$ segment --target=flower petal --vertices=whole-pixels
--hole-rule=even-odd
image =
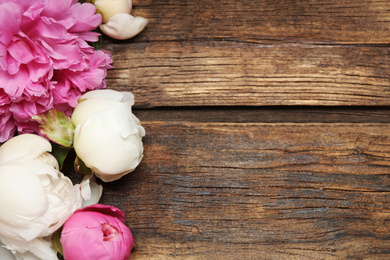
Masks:
[[[99,26],[103,33],[112,38],[120,40],[123,40],[131,38],[135,36],[143,30],[148,23],[148,20],[142,17],[134,17],[129,14],[118,13],[110,18],[108,22]]]
[[[85,176],[80,185],[81,187],[81,192],[83,200],[83,202],[82,207],[86,207],[98,203],[102,195],[103,189],[103,187],[97,183],[97,179],[93,174]]]
[[[0,163],[2,163],[19,160],[26,159],[33,159],[38,157],[42,154],[46,152],[50,152],[52,148],[50,142],[43,138],[37,135],[31,134],[22,134],[11,139],[4,143],[0,148]],[[23,149],[20,148],[23,147]]]

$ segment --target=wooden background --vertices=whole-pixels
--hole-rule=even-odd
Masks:
[[[126,213],[128,225],[133,232],[136,243],[130,259],[390,259],[390,0],[213,0],[133,0],[133,14],[148,18],[149,24],[141,34],[127,41],[116,41],[105,37],[103,47],[112,53],[115,69],[109,71],[107,79],[108,87],[120,91],[131,91],[137,100],[134,109],[146,130],[144,159],[136,170],[119,181],[104,184],[104,194],[101,202],[119,207]]]

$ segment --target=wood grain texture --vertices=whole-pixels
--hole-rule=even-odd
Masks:
[[[117,206],[125,211],[128,225],[134,233],[135,244],[131,259],[390,259],[390,174],[390,116],[390,10],[388,1],[376,0],[341,1],[337,0],[228,1],[134,0],[133,14],[148,18],[149,24],[140,35],[125,42],[104,38],[104,48],[113,54],[115,69],[108,71],[107,83],[110,88],[135,94],[135,113],[141,120],[147,134],[144,140],[145,155],[137,170],[118,181],[104,184],[102,203]]]
[[[145,156],[136,171],[113,183],[106,183],[102,203],[111,204],[123,209],[127,217],[127,223],[132,230],[136,241],[132,259],[374,259],[390,257],[390,180],[389,176],[390,154],[389,123],[364,123],[360,124],[340,123],[215,123],[143,121],[147,134],[144,140]]]
[[[106,38],[104,47],[113,54],[115,70],[109,70],[107,82],[109,87],[119,90],[131,90],[136,96],[136,107],[187,106],[276,106],[280,105],[361,106],[390,106],[390,29],[390,11],[387,1],[378,0],[364,1],[312,0],[254,1],[250,0],[236,1],[221,0],[215,1],[148,0],[134,2],[133,14],[148,18],[150,23],[140,35],[128,41],[117,42]]]
[[[279,105],[364,106],[379,106],[390,105],[390,49],[385,47],[317,46],[306,45],[262,46],[244,43],[158,43],[117,45],[113,44],[105,46],[113,55],[115,69],[109,71],[107,81],[108,87],[119,90],[129,90],[136,95],[136,107],[185,106],[271,106]]]
[[[201,41],[220,40],[261,43],[286,42],[339,43],[356,44],[390,44],[390,15],[389,2],[381,0],[283,0],[279,1],[271,0],[243,0],[239,1],[221,0],[214,1],[204,0],[192,0],[188,1],[176,0],[134,0],[133,14],[148,18],[150,23],[145,32],[134,40],[139,41]]]

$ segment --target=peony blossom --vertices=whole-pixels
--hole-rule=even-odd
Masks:
[[[103,50],[96,50],[86,42],[97,42],[99,34],[91,31],[99,26],[102,20],[101,15],[97,14],[94,5],[87,3],[81,4],[74,0],[0,0],[0,24],[1,28],[0,41],[0,142],[6,141],[16,133],[38,133],[38,123],[30,118],[34,115],[41,114],[52,108],[56,108],[70,115],[80,96],[87,91],[105,87],[105,76],[112,60],[110,54]]]
[[[67,218],[73,214],[75,210],[81,208],[83,202],[82,193],[90,197],[92,192],[89,186],[89,180],[82,186],[88,186],[82,192],[79,185],[73,185],[71,181],[58,170],[58,161],[50,154],[51,148],[49,141],[37,135],[29,134],[22,134],[10,139],[0,147],[0,241],[8,249],[15,253],[18,259],[56,259],[56,253],[48,240],[48,236],[61,227]]]
[[[134,96],[129,92],[119,92],[112,90],[107,89],[91,91],[82,96],[72,115],[71,120],[75,127],[74,142],[74,148],[78,157],[95,173],[97,177],[106,182],[116,180],[135,169],[140,162],[143,156],[143,149],[142,138],[145,134],[145,130],[132,112],[131,108],[134,103]]]
[[[93,259],[106,260],[128,260],[132,250],[134,242],[132,234],[129,228],[124,224],[125,216],[122,211],[114,207],[100,204],[96,204],[76,211],[64,224],[60,239],[62,246],[65,260],[89,260]]]
[[[103,23],[99,26],[102,32],[108,36],[115,39],[123,40],[131,38],[135,36],[143,30],[148,23],[147,19],[140,17],[135,17],[130,14],[132,9],[132,0],[92,0],[97,9],[102,13],[103,19]]]

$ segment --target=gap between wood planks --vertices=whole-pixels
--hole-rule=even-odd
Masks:
[[[275,107],[166,107],[142,109],[143,108],[135,108],[133,112],[141,121],[176,121],[181,122],[185,121],[196,122],[220,122],[243,123],[257,122],[266,123],[390,123],[390,107],[318,107],[296,106],[277,106]]]

